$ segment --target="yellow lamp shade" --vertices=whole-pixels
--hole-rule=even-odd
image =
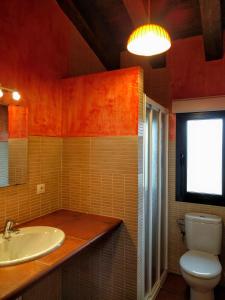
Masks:
[[[168,33],[165,29],[158,25],[152,24],[148,24],[137,28],[137,29],[132,32],[128,40],[127,47],[128,51],[132,53],[137,55],[148,56],[156,55],[164,52],[168,50],[171,46],[171,41],[170,37]]]

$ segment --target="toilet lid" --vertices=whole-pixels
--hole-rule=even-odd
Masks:
[[[204,252],[192,250],[191,250],[187,252],[180,258],[180,265],[183,270],[189,274],[190,274],[196,277],[205,278],[207,279],[214,278],[220,274],[222,269],[218,257],[212,254],[211,254]]]

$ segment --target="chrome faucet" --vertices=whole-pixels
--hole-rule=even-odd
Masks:
[[[2,238],[6,239],[10,239],[12,231],[13,232],[19,232],[19,230],[14,227],[17,224],[12,220],[6,220],[3,232],[3,234]]]

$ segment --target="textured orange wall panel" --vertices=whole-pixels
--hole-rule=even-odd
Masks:
[[[110,135],[135,134],[137,130],[137,96],[136,92],[137,78],[137,70],[107,73],[74,79],[67,83],[71,86],[61,100],[61,79],[84,71],[102,70],[102,66],[88,47],[84,45],[84,41],[80,40],[80,36],[54,0],[39,1],[33,0],[12,0],[8,1],[0,1],[0,54],[1,58],[0,83],[4,86],[18,89],[22,96],[23,102],[28,108],[28,135],[49,136],[62,136],[62,111],[64,119],[63,134],[67,136],[88,135]]]
[[[9,138],[24,138],[28,137],[28,109],[25,107],[21,106],[9,105],[8,108],[8,124]]]
[[[134,68],[124,69],[116,71],[99,73],[86,76],[78,77],[64,80],[62,84],[63,90],[62,108],[63,113],[62,128],[62,136],[102,136],[137,135],[138,123],[138,102],[139,98],[138,91],[138,76],[141,68]]]
[[[171,113],[169,115],[169,139],[171,142],[176,140],[176,115]]]
[[[57,97],[54,95],[51,82],[66,72],[67,62],[66,55],[68,52],[68,33],[64,34],[68,28],[67,23],[60,11],[56,3],[52,1],[20,1],[13,0],[9,1],[0,1],[0,25],[1,29],[0,42],[1,67],[0,70],[0,81],[4,86],[19,89],[24,101],[29,107],[29,135],[60,135],[60,126],[57,125],[60,123],[60,109]],[[53,109],[55,113],[53,118]]]
[[[62,32],[68,28],[67,22],[61,14],[58,6],[51,1],[20,1],[13,0],[9,1],[0,1],[0,25],[1,29],[0,42],[1,67],[0,70],[0,82],[5,86],[18,89],[21,93],[23,98],[29,107],[29,135],[60,135],[60,113],[61,106],[59,106],[57,97],[55,97],[54,90],[51,83],[53,79],[58,78],[61,74],[65,74],[67,65],[66,56],[68,52],[68,36]]]
[[[212,61],[205,61],[204,48],[202,36],[198,36],[196,37],[174,41],[172,45],[171,49],[168,53],[167,58],[171,76],[172,94],[173,99],[218,95],[225,94],[225,56],[223,59]]]
[[[55,81],[47,81],[46,83],[38,81],[37,80],[36,85],[33,89],[33,98],[29,102],[28,106],[29,110],[29,135],[44,136],[61,136],[61,102],[59,86],[59,82]]]
[[[55,0],[46,0],[42,1],[32,0],[4,0],[0,2],[0,55],[1,59],[0,68],[0,83],[4,86],[17,89],[21,93],[23,102],[29,107],[29,135],[52,136],[61,136],[61,100],[58,87],[61,85],[56,80],[72,75],[102,69],[101,65],[98,60],[69,20],[62,11]]]

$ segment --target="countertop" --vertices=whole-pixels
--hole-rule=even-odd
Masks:
[[[27,287],[39,279],[77,253],[95,241],[114,229],[119,226],[122,221],[118,219],[109,217],[75,212],[64,210],[59,210],[55,212],[22,224],[18,227],[33,226],[49,226],[56,227],[64,231],[66,236],[65,240],[62,246],[45,256],[43,256],[35,260],[13,266],[4,267],[0,267],[0,299],[6,299],[15,295],[23,291]]]

